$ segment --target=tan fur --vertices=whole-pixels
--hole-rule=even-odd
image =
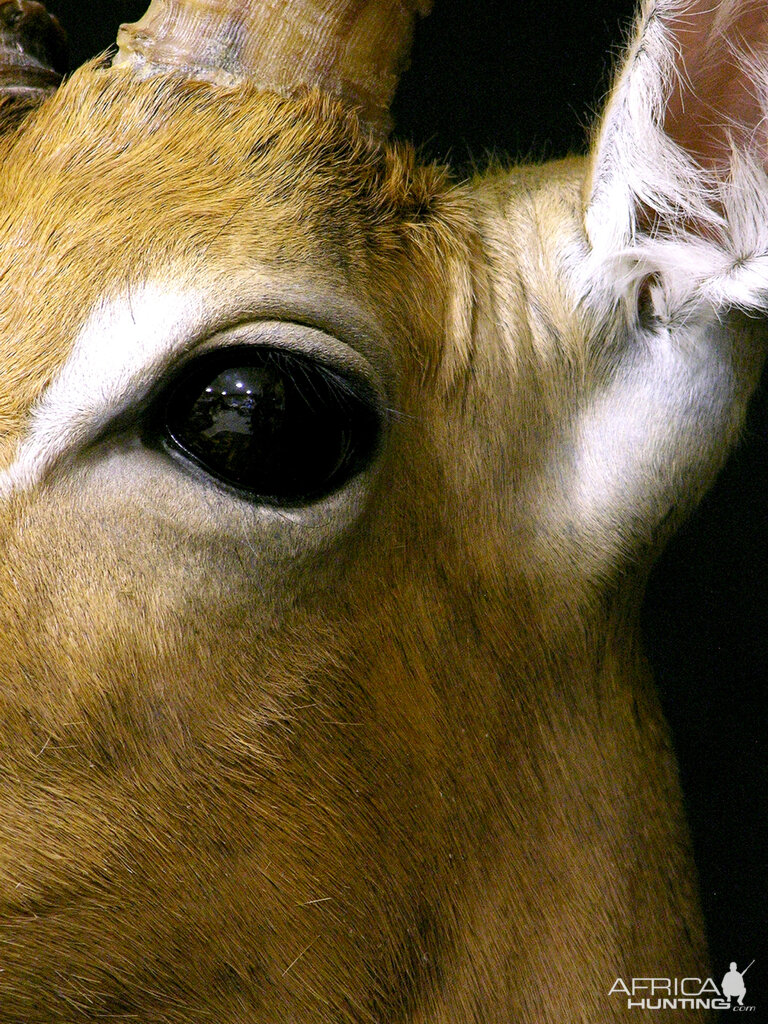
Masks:
[[[162,77],[147,82],[89,65],[29,119],[4,157],[0,185],[0,433],[5,467],[13,460],[35,402],[69,356],[73,339],[96,303],[159,274],[214,292],[244,268],[351,296],[375,314],[387,338],[392,416],[383,453],[358,517],[327,545],[276,541],[246,509],[230,524],[225,501],[200,502],[199,486],[179,481],[159,456],[137,455],[110,436],[4,503],[0,539],[0,1021],[73,1024],[108,1019],[163,1024],[466,1024],[594,1024],[627,1019],[627,1010],[606,995],[617,975],[704,975],[706,959],[674,760],[636,639],[637,585],[657,536],[630,537],[606,562],[572,536],[556,536],[530,511],[546,492],[547,462],[573,395],[599,391],[606,369],[586,342],[593,315],[576,303],[554,254],[584,246],[582,161],[499,174],[459,187],[439,168],[419,166],[409,149],[373,146],[349,113],[314,94],[296,100]],[[131,459],[141,459],[141,488],[132,484]],[[659,1021],[704,1017],[658,1013]]]

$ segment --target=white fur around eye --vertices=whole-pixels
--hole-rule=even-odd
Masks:
[[[169,361],[191,343],[205,327],[203,305],[195,293],[152,284],[100,304],[92,311],[74,343],[69,357],[32,412],[28,431],[21,443],[15,461],[0,477],[0,494],[33,486],[55,462],[91,441],[110,421],[143,399]]]

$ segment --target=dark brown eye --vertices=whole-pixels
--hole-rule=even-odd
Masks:
[[[369,385],[310,357],[281,350],[242,345],[204,355],[183,371],[156,403],[152,429],[167,449],[184,455],[217,480],[268,503],[287,506],[304,504],[337,490],[369,462],[375,450],[380,426],[376,397]]]

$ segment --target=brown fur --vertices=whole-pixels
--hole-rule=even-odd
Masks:
[[[439,168],[419,166],[409,149],[373,146],[351,115],[313,94],[297,101],[160,77],[143,82],[90,65],[33,115],[5,154],[0,185],[0,423],[4,465],[10,464],[34,403],[66,359],[77,331],[98,299],[172,267],[189,282],[219,289],[242,266],[350,295],[375,312],[388,339],[393,419],[365,504],[353,524],[328,545],[272,542],[249,511],[221,532],[222,504],[191,512],[196,491],[174,482],[159,456],[149,461],[143,492],[100,476],[99,466],[124,450],[110,438],[5,505],[0,541],[0,1021],[72,1024],[105,1020],[234,1024],[495,1024],[624,1020],[627,1011],[606,995],[617,975],[704,974],[705,954],[674,761],[636,640],[636,583],[626,562],[642,563],[647,539],[633,540],[607,567],[588,551],[575,563],[567,539],[543,541],[530,509],[547,447],[559,437],[562,395],[599,386],[601,368],[585,346],[587,326],[557,281],[552,241],[580,242],[584,168],[579,160],[457,187]],[[514,346],[500,340],[498,323],[515,318]]]

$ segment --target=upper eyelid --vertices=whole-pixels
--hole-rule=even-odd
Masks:
[[[217,330],[180,355],[173,368],[168,368],[173,375],[183,371],[184,366],[210,351],[217,351],[232,347],[267,347],[300,354],[318,361],[337,373],[364,380],[385,401],[390,389],[386,380],[357,349],[335,335],[308,322],[297,319],[265,319],[261,320],[249,320]]]
[[[249,341],[227,339],[223,341],[213,338],[210,344],[205,344],[185,353],[175,365],[165,373],[141,404],[144,408],[157,402],[163,395],[177,387],[187,378],[195,374],[198,363],[210,359],[212,374],[229,366],[247,365],[245,361],[239,362],[237,353],[262,349],[272,353],[284,354],[288,359],[295,357],[293,361],[297,370],[301,370],[304,364],[312,364],[341,386],[364,400],[373,400],[382,413],[386,396],[371,382],[369,373],[362,373],[359,366],[339,363],[325,358],[322,350],[308,352],[286,344],[281,345],[267,344],[263,338]],[[231,362],[225,359],[227,352],[233,352]]]

